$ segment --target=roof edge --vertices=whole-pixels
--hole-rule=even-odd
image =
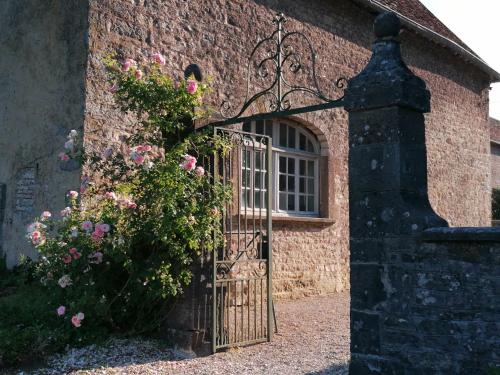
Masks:
[[[483,60],[457,43],[431,29],[430,29],[407,17],[385,5],[375,0],[354,0],[354,1],[364,5],[378,12],[385,12],[387,11],[395,13],[400,19],[403,25],[421,34],[428,39],[449,49],[462,57],[467,62],[469,62],[487,74],[490,78],[490,83],[500,82],[500,74],[492,68]]]

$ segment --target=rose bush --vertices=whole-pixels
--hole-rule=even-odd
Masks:
[[[171,306],[172,301],[191,280],[191,263],[200,256],[202,249],[210,250],[214,247],[213,234],[219,230],[219,215],[224,204],[231,196],[230,188],[214,182],[207,167],[213,153],[226,153],[230,146],[224,139],[215,137],[211,132],[193,132],[193,120],[205,114],[202,110],[202,98],[209,86],[192,78],[176,82],[161,71],[166,61],[164,56],[155,52],[150,60],[142,64],[132,59],[106,59],[110,91],[125,114],[135,114],[137,122],[123,142],[96,147],[93,143],[84,147],[78,132],[71,130],[59,156],[61,164],[73,159],[82,163],[85,172],[80,188],[67,192],[67,205],[57,214],[44,211],[27,229],[27,237],[40,254],[35,267],[35,273],[48,297],[47,308],[70,337],[82,337],[94,330],[103,328],[133,334],[158,328]]]

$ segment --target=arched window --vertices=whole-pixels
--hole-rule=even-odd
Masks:
[[[319,168],[320,146],[315,136],[307,129],[292,121],[284,119],[275,119],[277,120],[256,121],[243,124],[243,131],[271,136],[273,145],[273,212],[291,215],[302,215],[319,216]],[[243,207],[265,208],[266,196],[264,181],[267,175],[262,162],[262,157],[253,157],[249,154],[243,157],[242,166],[242,197]]]

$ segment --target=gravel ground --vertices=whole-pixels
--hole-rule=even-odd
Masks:
[[[318,375],[335,374],[347,374],[349,357],[349,293],[343,293],[332,296],[310,298],[276,303],[279,333],[274,336],[274,342],[233,349],[205,357],[193,357],[181,352],[162,347],[161,343],[144,340],[111,340],[107,345],[100,347],[92,346],[71,350],[64,354],[50,358],[47,367],[31,372],[23,372],[37,375],[60,374],[88,375],[105,374],[137,374],[214,375],[281,374],[285,375],[302,374]]]

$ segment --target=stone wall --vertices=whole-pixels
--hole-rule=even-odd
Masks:
[[[490,118],[490,136],[491,158],[491,187],[493,188],[500,189],[500,121],[492,118]]]
[[[117,51],[120,56],[146,59],[153,52],[159,51],[167,56],[166,69],[177,79],[181,79],[183,70],[190,63],[199,63],[205,75],[213,77],[214,92],[208,97],[208,102],[216,106],[227,98],[236,102],[244,96],[247,57],[258,39],[272,32],[271,20],[276,12],[283,11],[288,19],[286,28],[301,30],[309,36],[318,51],[318,75],[321,87],[330,95],[339,94],[331,89],[333,80],[341,76],[351,77],[360,71],[369,58],[373,17],[366,9],[350,1],[261,0],[240,2],[232,0],[180,1],[163,2],[138,0],[127,2],[117,0],[99,1],[90,1],[90,38],[89,69],[87,77],[87,104],[86,131],[87,143],[98,144],[104,139],[116,139],[121,132],[126,132],[134,119],[125,119],[113,108],[111,96],[107,91],[101,58],[108,53]],[[433,96],[433,112],[428,117],[431,201],[438,211],[455,225],[484,225],[490,220],[489,187],[489,151],[486,120],[488,84],[487,77],[443,48],[408,31],[403,34],[404,53],[412,68],[428,80]],[[279,297],[298,297],[311,294],[336,292],[348,288],[348,233],[347,114],[341,109],[316,112],[296,118],[312,125],[327,139],[327,176],[320,185],[330,193],[324,220],[274,221],[274,256],[275,295]],[[303,105],[311,102],[307,99],[301,99]]]
[[[448,228],[448,223],[437,215],[429,203],[427,173],[428,133],[423,114],[430,110],[430,94],[424,82],[408,70],[400,55],[399,20],[395,15],[387,13],[378,17],[375,22],[376,40],[370,62],[361,73],[350,81],[345,104],[349,114],[349,170],[351,305],[351,352],[350,375],[377,374],[486,374],[489,368],[500,367],[500,228]]]
[[[2,1],[0,12],[0,48],[2,55],[0,62],[0,126],[2,133],[0,137],[0,185],[5,184],[5,210],[0,209],[4,213],[3,228],[0,232],[0,246],[5,254],[9,266],[15,265],[21,253],[34,255],[33,248],[26,243],[25,226],[45,209],[57,212],[65,206],[65,191],[79,186],[79,171],[61,172],[56,156],[61,150],[67,134],[71,129],[83,130],[85,84],[85,72],[87,60],[87,25],[88,5],[85,1],[73,0],[66,1],[54,0],[39,1],[35,0]]]

